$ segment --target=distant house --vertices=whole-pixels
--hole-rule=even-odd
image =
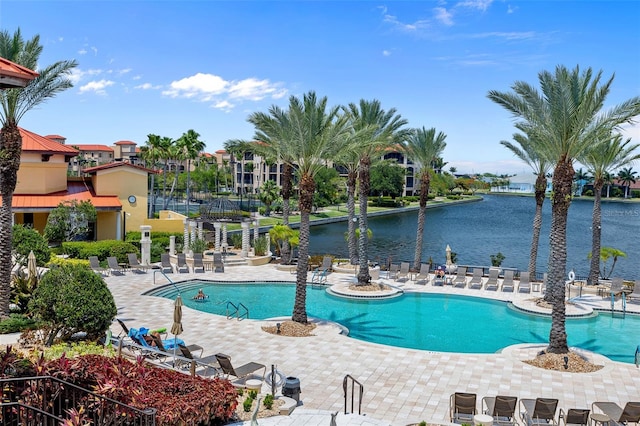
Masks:
[[[18,180],[12,201],[14,223],[29,225],[43,233],[49,213],[62,202],[75,200],[80,201],[91,201],[98,213],[96,223],[90,224],[91,232],[90,239],[121,239],[126,231],[139,229],[147,215],[147,190],[148,174],[154,171],[128,163],[112,163],[81,170],[90,177],[68,177],[68,164],[78,155],[79,151],[60,142],[60,137],[47,138],[19,127],[22,138],[22,150],[20,167],[17,176]]]
[[[517,174],[504,180],[505,185],[491,187],[491,192],[507,192],[529,194],[535,193],[535,183],[537,179],[537,175],[530,173],[523,173],[521,174]],[[551,180],[548,179],[546,191],[551,190]]]

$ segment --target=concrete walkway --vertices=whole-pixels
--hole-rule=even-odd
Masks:
[[[503,394],[526,398],[545,397],[558,398],[560,408],[590,408],[593,401],[613,401],[621,404],[638,399],[640,392],[640,370],[633,365],[605,360],[605,368],[595,373],[579,374],[542,370],[520,361],[533,358],[543,346],[535,344],[520,345],[498,354],[457,354],[405,349],[359,341],[340,334],[340,329],[330,324],[318,328],[316,336],[299,338],[272,335],[261,330],[264,321],[250,320],[238,321],[185,308],[183,315],[184,332],[180,337],[188,343],[197,343],[205,348],[205,355],[221,352],[232,355],[234,365],[254,361],[269,366],[273,364],[287,376],[294,376],[300,379],[302,404],[290,418],[260,419],[259,423],[266,425],[329,425],[331,412],[344,412],[342,380],[348,373],[364,385],[363,416],[339,416],[338,425],[403,425],[424,420],[428,422],[445,423],[449,421],[449,396],[456,391],[475,392],[479,398]],[[105,278],[118,306],[118,317],[131,327],[172,327],[173,301],[159,297],[141,296],[143,292],[158,286],[163,279],[158,273],[158,284],[153,285],[153,273],[137,274],[129,272],[122,276]],[[288,272],[279,271],[272,265],[258,267],[242,266],[226,268],[226,273],[173,274],[174,280],[203,279],[226,281],[265,280],[292,281],[295,277]],[[411,281],[399,285],[406,291],[443,292],[513,300],[525,304],[540,294],[523,294],[418,285]],[[354,276],[332,273],[327,280],[334,284],[351,282]],[[589,303],[607,309],[609,302],[590,299]],[[627,311],[640,312],[640,304],[629,303]],[[112,329],[116,335],[122,331],[115,322]]]

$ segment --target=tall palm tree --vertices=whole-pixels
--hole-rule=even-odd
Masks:
[[[2,201],[0,208],[0,275],[0,318],[9,315],[12,236],[12,198],[17,182],[17,172],[20,166],[22,140],[18,126],[19,121],[28,111],[54,97],[59,93],[73,86],[70,78],[70,71],[78,65],[75,61],[59,61],[45,67],[37,69],[39,59],[43,49],[38,35],[25,42],[19,29],[12,35],[7,31],[0,32],[0,56],[26,68],[38,71],[39,75],[22,89],[7,89],[0,92],[0,101],[2,108],[0,115],[1,128],[0,133],[0,194]]]
[[[146,145],[141,147],[141,155],[146,167],[152,168],[154,171],[151,175],[150,192],[150,200],[148,212],[148,217],[153,218],[155,211],[156,195],[155,183],[155,169],[160,159],[162,159],[164,155],[161,142],[162,138],[158,135],[152,134],[148,134],[147,137]]]
[[[580,157],[579,161],[587,167],[594,179],[593,185],[594,195],[594,200],[592,218],[592,246],[591,253],[600,253],[601,243],[601,194],[603,186],[605,182],[605,174],[609,173],[614,170],[631,163],[640,157],[640,153],[634,153],[640,144],[631,144],[630,138],[623,142],[621,134],[613,135],[604,135],[605,141],[601,143],[597,143]],[[600,256],[595,255],[591,257],[590,266],[590,270],[587,282],[589,284],[597,284],[600,277],[599,270]]]
[[[609,171],[605,171],[602,176],[603,182],[607,187],[606,194],[606,198],[610,198],[610,192],[611,186],[614,182],[614,175]]]
[[[349,127],[346,115],[339,115],[339,107],[327,108],[327,97],[320,98],[313,91],[306,93],[301,100],[294,96],[290,96],[288,112],[282,114],[278,113],[258,120],[255,138],[273,146],[280,152],[288,152],[285,162],[295,158],[299,182],[299,207],[301,215],[299,233],[299,255],[297,267],[296,292],[292,320],[301,323],[307,323],[306,302],[306,291],[308,264],[310,214],[312,210],[315,187],[314,177],[319,170],[325,167],[326,160],[333,158],[341,148]],[[272,112],[279,111],[273,107]]]
[[[540,234],[542,223],[542,214],[547,184],[547,176],[553,163],[535,150],[539,146],[528,137],[519,133],[515,133],[513,138],[517,145],[508,141],[499,142],[508,149],[529,166],[537,176],[534,189],[536,206],[536,209],[533,221],[533,227],[532,240],[528,270],[531,277],[535,277]]]
[[[432,165],[435,159],[440,157],[446,146],[445,140],[447,136],[442,132],[437,133],[435,128],[427,129],[423,127],[420,129],[414,129],[407,138],[404,146],[404,150],[409,158],[411,158],[417,169],[419,170],[418,175],[420,183],[420,192],[416,244],[414,259],[414,268],[417,268],[422,259],[422,252],[427,201],[430,187],[431,173],[433,173]]]
[[[614,77],[601,84],[602,72],[595,73],[589,68],[582,72],[578,66],[571,70],[563,66],[557,66],[554,73],[547,71],[540,72],[538,77],[542,93],[527,82],[518,81],[512,85],[512,92],[490,91],[487,97],[512,113],[518,120],[515,125],[517,129],[530,137],[538,146],[537,150],[555,164],[553,174],[552,215],[548,280],[547,291],[551,292],[552,318],[548,351],[552,353],[568,353],[566,327],[565,294],[567,213],[571,202],[572,181],[574,174],[573,164],[592,144],[600,142],[598,137],[604,129],[616,129],[620,124],[633,122],[633,118],[640,113],[640,97],[636,97],[619,104],[605,113],[602,109]]]
[[[275,181],[269,179],[264,183],[260,189],[259,198],[261,202],[265,204],[265,216],[270,216],[271,207],[272,203],[279,199],[280,194],[279,190]]]
[[[167,208],[168,204],[173,198],[175,192],[178,185],[178,181],[180,170],[180,164],[186,159],[184,150],[181,147],[177,142],[172,140],[170,145],[167,147],[166,151],[167,161],[172,163],[175,168],[173,179],[169,193],[165,200],[165,209]]]
[[[345,109],[355,132],[372,132],[370,139],[363,143],[359,164],[359,219],[358,226],[360,234],[358,239],[359,267],[357,285],[368,285],[371,278],[369,274],[368,261],[368,228],[367,213],[368,195],[370,191],[370,169],[373,158],[381,156],[383,148],[393,146],[404,140],[409,131],[401,128],[408,123],[397,113],[395,108],[385,111],[378,100],[368,101],[363,99],[357,104],[351,103]]]
[[[359,163],[360,153],[356,150],[342,150],[336,159],[336,164],[345,168],[347,172],[346,185],[346,190],[347,198],[346,203],[347,213],[347,242],[350,262],[353,266],[358,262],[357,249],[356,224],[355,203],[355,196],[359,167]]]
[[[251,142],[249,141],[237,139],[231,139],[233,140],[228,140],[224,143],[224,147],[226,151],[232,155],[235,159],[239,160],[240,170],[240,180],[241,181],[237,182],[235,169],[232,172],[234,176],[234,181],[239,184],[240,205],[240,209],[242,209],[242,194],[244,194],[244,172],[245,174],[244,166],[245,154],[248,152],[252,152],[253,147]]]
[[[292,128],[289,122],[288,112],[279,107],[274,105],[269,108],[268,113],[258,112],[254,113],[249,116],[248,120],[257,130],[258,135],[257,138],[260,142],[255,148],[256,153],[264,158],[269,163],[282,164],[281,187],[280,193],[282,198],[282,223],[285,227],[289,225],[290,207],[290,202],[291,198],[294,194],[293,185],[295,166],[297,159],[291,156],[292,153],[282,150],[283,141],[291,139],[293,136],[288,133]],[[291,248],[287,240],[285,239],[281,248],[281,258],[283,263],[287,264],[291,262]]]
[[[187,174],[186,197],[186,216],[189,217],[190,211],[190,200],[191,196],[190,191],[190,177],[191,161],[197,159],[200,153],[205,149],[206,145],[204,142],[199,140],[200,134],[191,129],[190,129],[181,136],[177,141],[178,145],[182,151],[183,158],[187,160]]]
[[[629,189],[632,183],[636,183],[637,172],[633,171],[631,167],[627,167],[621,169],[618,173],[617,178],[622,184],[625,189],[624,198],[628,198]]]
[[[169,170],[169,162],[171,153],[171,149],[175,143],[172,138],[166,136],[161,138],[158,142],[158,149],[159,153],[163,166],[163,209],[166,210],[167,209],[169,200],[167,196],[167,177]]]

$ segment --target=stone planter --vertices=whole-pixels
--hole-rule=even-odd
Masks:
[[[271,255],[268,255],[264,256],[255,256],[246,258],[247,264],[250,266],[261,266],[270,263],[271,259],[272,259]],[[289,266],[291,265],[286,265]]]

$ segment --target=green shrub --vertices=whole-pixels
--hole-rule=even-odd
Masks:
[[[128,262],[127,253],[131,253],[140,254],[139,249],[131,243],[126,241],[112,240],[102,240],[94,242],[66,242],[62,243],[63,250],[69,257],[79,259],[87,259],[91,256],[97,256],[100,260],[104,260],[110,256],[116,256],[119,262]]]
[[[64,354],[66,358],[73,358],[77,356],[92,355],[96,355],[115,356],[116,352],[112,346],[108,348],[100,344],[96,344],[95,342],[74,342],[70,344],[66,343],[55,344],[47,348],[42,352],[45,359],[50,360],[59,358]]]
[[[12,249],[21,264],[26,265],[29,253],[33,250],[36,258],[36,264],[39,266],[43,266],[48,262],[51,257],[51,251],[48,246],[47,242],[42,235],[32,228],[22,225],[13,225],[13,230]]]
[[[594,194],[593,190],[589,190],[591,189],[584,191],[584,194],[582,195],[589,196],[593,196]]]
[[[67,265],[78,266],[82,266],[90,270],[90,265],[88,259],[79,259],[59,257],[55,256],[57,257],[52,257],[50,261],[46,266],[49,267]]]
[[[196,238],[192,243],[190,249],[195,253],[203,253],[207,248],[207,244],[205,240],[204,239]]]
[[[228,243],[232,246],[236,248],[241,248],[242,246],[242,234],[237,232],[233,233],[228,234]]]
[[[640,198],[640,190],[631,190],[630,193],[630,197],[633,198]]]
[[[13,313],[6,319],[0,321],[0,334],[14,333],[23,331],[28,330],[37,329],[38,325],[35,320],[26,316],[22,314],[17,314]]]
[[[272,408],[274,401],[274,396],[271,394],[267,394],[264,398],[263,403],[264,407],[269,410],[270,409]]]
[[[244,400],[243,404],[243,408],[245,412],[249,412],[251,409],[253,403],[253,399],[249,396]]]
[[[119,263],[123,263],[128,262],[128,258],[127,253],[134,253],[138,256],[140,253],[137,247],[130,243],[126,242],[118,241],[112,245],[109,254],[111,256],[116,257]]]
[[[462,199],[462,196],[460,195],[447,195],[446,198],[450,200],[458,200]]]
[[[258,393],[257,391],[252,389],[252,390],[247,391],[250,398],[255,400],[257,397]]]
[[[63,342],[69,340],[74,333],[85,332],[87,340],[96,340],[102,337],[110,326],[117,312],[113,297],[102,278],[89,269],[75,265],[65,265],[52,268],[48,273],[44,275],[29,304],[29,311],[34,315],[35,319],[40,320],[46,324],[46,344],[50,346],[58,335]]]
[[[262,236],[258,237],[260,238],[254,239],[254,247],[255,255],[258,256],[265,256],[267,253],[268,245],[266,236]]]

